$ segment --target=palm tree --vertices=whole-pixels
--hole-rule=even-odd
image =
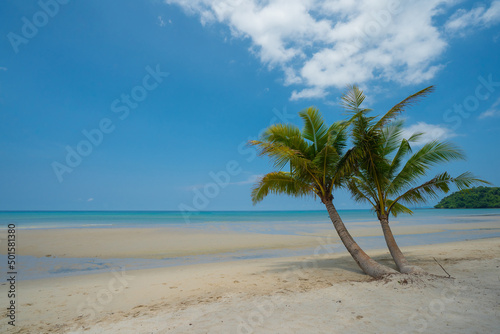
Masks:
[[[329,127],[326,126],[321,115],[317,109],[312,107],[298,113],[305,124],[302,132],[295,125],[276,124],[267,128],[258,141],[250,141],[249,144],[257,147],[260,155],[266,155],[270,157],[278,171],[272,172],[265,175],[252,190],[252,200],[254,204],[261,201],[269,194],[284,194],[297,197],[308,196],[317,196],[326,207],[330,218],[341,240],[356,262],[365,273],[373,277],[380,277],[388,274],[397,273],[392,269],[382,265],[370,258],[358,245],[347,230],[333,204],[333,190],[346,182],[346,175],[343,166],[346,160],[343,154],[346,144],[346,139],[345,123],[335,123]],[[281,171],[288,165],[289,171]]]
[[[353,115],[349,122],[353,141],[351,160],[353,167],[353,175],[348,182],[348,187],[355,200],[361,202],[368,202],[374,209],[380,222],[387,245],[398,268],[402,273],[412,273],[423,272],[421,268],[410,265],[398,246],[389,225],[389,215],[397,216],[400,212],[412,214],[411,210],[403,204],[409,205],[421,204],[432,198],[436,198],[439,194],[449,192],[449,185],[454,185],[461,189],[468,188],[472,185],[486,182],[475,177],[469,171],[453,178],[446,172],[441,173],[426,182],[419,184],[419,180],[433,167],[439,164],[466,157],[461,149],[449,142],[431,141],[413,153],[411,143],[417,142],[423,133],[415,133],[407,139],[402,138],[404,120],[394,120],[404,109],[434,90],[432,85],[410,96],[390,109],[386,114],[379,119],[366,116],[370,109],[362,109],[361,105],[365,97],[362,91],[356,86],[352,86],[342,98],[344,108]]]

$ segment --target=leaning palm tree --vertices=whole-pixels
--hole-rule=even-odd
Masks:
[[[404,121],[395,119],[404,109],[432,91],[432,85],[410,96],[390,109],[385,115],[378,119],[366,116],[370,110],[361,108],[362,103],[365,97],[362,91],[356,86],[352,86],[342,98],[344,108],[353,115],[349,122],[353,141],[353,147],[351,156],[353,168],[353,175],[348,182],[348,187],[355,200],[362,202],[368,202],[373,208],[380,222],[387,245],[394,260],[400,272],[405,273],[423,272],[421,268],[410,265],[398,246],[389,225],[389,215],[396,216],[400,213],[413,213],[406,205],[414,205],[424,203],[430,199],[435,198],[441,193],[448,193],[450,185],[454,185],[461,189],[467,188],[475,184],[488,182],[475,178],[469,171],[453,178],[446,171],[421,184],[420,181],[430,169],[438,164],[465,158],[464,154],[461,149],[449,142],[431,141],[413,153],[411,145],[420,139],[423,133],[415,133],[407,139],[403,138]]]
[[[262,200],[269,194],[284,194],[297,197],[308,196],[317,196],[326,207],[330,218],[342,242],[362,270],[367,274],[373,277],[379,277],[397,272],[376,262],[365,253],[354,240],[343,223],[333,203],[333,190],[345,183],[348,169],[343,167],[347,160],[343,154],[346,144],[345,123],[335,123],[329,127],[326,126],[318,110],[312,107],[298,113],[305,123],[302,132],[294,125],[275,124],[267,128],[258,141],[250,141],[249,144],[257,147],[260,155],[266,155],[270,157],[278,171],[266,174],[252,190],[252,199],[254,204]],[[290,171],[281,170],[288,166]]]

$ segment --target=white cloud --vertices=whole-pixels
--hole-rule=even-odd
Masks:
[[[290,100],[298,100],[304,98],[317,98],[326,96],[326,93],[322,88],[316,87],[312,88],[310,88],[304,89],[299,92],[298,93],[295,89],[292,93]]]
[[[500,22],[500,1],[493,1],[488,9],[483,5],[475,8],[468,11],[463,9],[460,9],[455,12],[448,21],[445,26],[448,31],[463,35],[467,28],[475,27],[482,28],[488,27],[499,22]]]
[[[90,202],[94,200],[94,198],[89,198],[88,197],[87,202]]]
[[[423,144],[436,140],[442,141],[457,136],[453,131],[446,127],[438,125],[430,124],[423,122],[419,122],[403,130],[402,137],[407,139],[416,133],[424,133],[419,139],[418,144],[424,145]]]
[[[489,109],[479,115],[479,119],[484,119],[484,118],[500,116],[500,98],[498,98]]]
[[[246,180],[242,181],[229,183],[231,185],[241,185],[254,184],[260,180],[263,176],[263,175],[258,174],[260,175],[250,175]]]
[[[170,4],[177,4],[190,14],[199,16],[202,24],[220,23],[228,26],[233,37],[247,39],[251,42],[250,51],[270,68],[277,68],[284,72],[284,85],[300,85],[300,89],[292,91],[292,100],[327,96],[329,88],[344,88],[346,84],[353,83],[360,85],[374,81],[390,81],[405,85],[422,83],[433,78],[443,66],[437,62],[447,46],[443,27],[437,27],[435,18],[444,13],[457,0],[426,0],[414,1],[332,0],[326,1],[308,0],[164,0]],[[481,22],[496,23],[497,0],[481,13]]]
[[[7,71],[7,68],[5,67],[0,67],[0,71]]]

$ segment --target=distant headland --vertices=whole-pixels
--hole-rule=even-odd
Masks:
[[[485,187],[481,186],[463,190],[454,193],[442,199],[434,208],[444,208],[448,209],[459,208],[500,208],[500,187]]]

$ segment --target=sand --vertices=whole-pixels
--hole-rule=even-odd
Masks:
[[[330,222],[322,224],[310,224],[304,225],[314,232],[298,235],[287,235],[256,233],[235,231],[223,226],[215,228],[104,228],[62,229],[21,229],[17,231],[18,239],[22,241],[18,246],[18,255],[30,255],[38,257],[51,256],[73,258],[141,258],[158,259],[185,256],[215,254],[242,251],[250,249],[288,249],[315,248],[319,244],[340,242]],[[450,229],[466,231],[484,229],[498,229],[500,225],[497,217],[482,217],[480,222],[473,222],[446,224],[400,226],[397,220],[391,222],[392,229],[395,235],[424,234],[442,232]],[[348,227],[354,237],[381,236],[382,231],[377,221],[349,223]],[[0,240],[6,240],[6,231],[0,231]],[[0,247],[0,254],[6,254],[6,248]]]
[[[100,229],[89,228],[90,229],[70,229],[18,230],[18,239],[23,241],[19,248],[19,255],[71,257],[126,258],[161,258],[193,255],[222,253],[248,249],[263,249],[297,247],[307,247],[315,244],[316,238],[311,236],[276,235],[253,233],[239,233],[232,231],[216,231],[184,228],[134,228]]]
[[[383,280],[373,280],[362,273],[348,254],[323,252],[317,256],[250,260],[185,266],[124,272],[119,270],[103,274],[25,281],[18,282],[18,309],[16,330],[12,330],[4,318],[0,324],[1,333],[244,333],[496,333],[500,327],[500,238],[402,248],[412,263],[419,265],[433,275],[416,278],[402,275]],[[390,256],[386,250],[368,252],[378,261],[391,265]],[[434,260],[434,256],[454,278],[432,276],[437,275],[447,276]],[[6,294],[6,286],[2,284],[0,291],[3,299]]]

